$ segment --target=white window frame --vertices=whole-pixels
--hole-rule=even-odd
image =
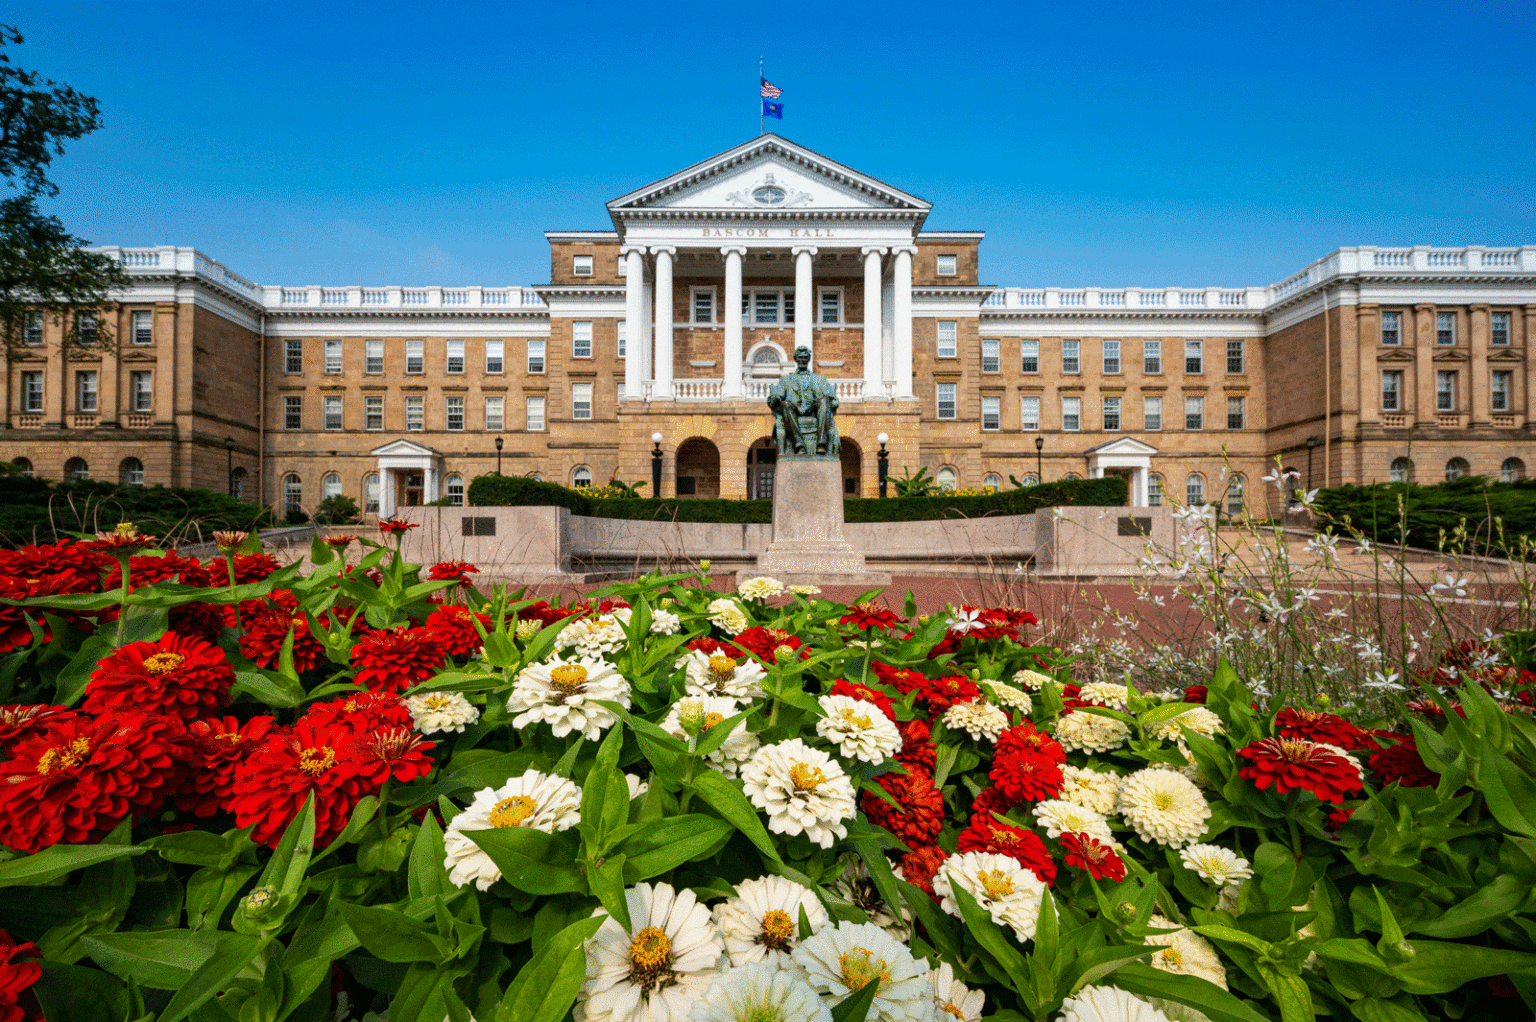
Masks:
[[[936,358],[958,358],[958,321],[944,320],[936,320]]]
[[[1381,411],[1398,412],[1403,411],[1402,392],[1403,370],[1382,370],[1381,375],[1381,392],[1382,398]]]
[[[339,474],[332,472],[324,476],[322,480],[322,500],[335,496],[341,496],[343,492],[343,483]]]
[[[284,375],[303,374],[303,339],[287,339],[284,343]]]
[[[83,311],[76,314],[75,322],[78,343],[83,346],[93,346],[98,342],[100,335],[100,320],[98,314],[93,311]]]
[[[1412,463],[1405,456],[1394,459],[1389,466],[1389,481],[1393,483],[1406,483],[1410,481],[1412,470]]]
[[[1062,402],[1062,431],[1067,432],[1076,432],[1081,431],[1081,397],[1063,397]]]
[[[1436,371],[1436,408],[1437,412],[1455,413],[1456,409],[1457,372],[1453,371]]]
[[[449,431],[463,431],[465,424],[465,398],[461,395],[447,395],[445,399],[445,429]]]
[[[384,339],[365,339],[365,374],[375,375],[382,374],[384,370]]]
[[[1186,506],[1193,508],[1205,505],[1205,479],[1198,473],[1191,473],[1186,480]]]
[[[1163,371],[1162,348],[1162,339],[1143,339],[1143,375],[1161,375]]]
[[[505,428],[505,398],[501,395],[486,395],[484,399],[485,428],[487,431],[500,432]]]
[[[989,473],[983,476],[982,485],[982,489],[995,491],[1000,490],[1002,481],[1001,476],[995,473]]]
[[[981,372],[995,374],[1001,372],[1001,340],[997,338],[981,338]]]
[[[424,397],[420,395],[407,395],[404,400],[406,431],[424,431]]]
[[[369,473],[364,478],[363,490],[364,494],[364,513],[378,514],[379,510],[380,490],[380,473]]]
[[[144,486],[144,465],[139,459],[130,457],[124,460],[123,474],[125,485]]]
[[[1105,396],[1102,400],[1103,431],[1122,431],[1122,401],[1120,397],[1114,396]]]
[[[40,412],[44,410],[44,393],[45,379],[43,371],[26,371],[21,374],[23,411],[30,412]]]
[[[339,431],[343,429],[343,405],[342,396],[328,394],[323,396],[323,429],[327,431]]]
[[[1245,478],[1240,474],[1234,474],[1228,479],[1227,492],[1226,511],[1229,516],[1239,516],[1243,513],[1245,497]]]
[[[95,412],[99,410],[99,376],[97,371],[76,371],[76,412]]]
[[[981,430],[986,431],[998,431],[1001,427],[1001,396],[985,395],[981,399]]]
[[[449,502],[450,506],[461,507],[465,505],[465,487],[462,475],[455,473],[447,476],[445,480],[445,496]]]
[[[743,308],[742,313],[744,325],[757,328],[788,325],[793,323],[794,303],[794,289],[751,288],[743,290]],[[774,319],[760,319],[758,296],[767,297],[772,296],[774,304]],[[762,311],[767,311],[765,302]]]
[[[1184,374],[1189,375],[1203,375],[1203,340],[1199,338],[1186,338],[1184,342]]]
[[[424,355],[425,341],[418,339],[407,339],[406,344],[406,374],[411,375],[419,375],[424,373]]]
[[[1163,427],[1163,400],[1161,395],[1154,396],[1144,396],[1144,430],[1149,431],[1161,431]]]
[[[842,326],[845,322],[844,289],[840,287],[818,287],[817,296],[816,324],[820,326]],[[829,296],[833,301],[835,317],[829,321],[826,317],[827,303]]]
[[[151,412],[153,408],[153,372],[149,370],[138,370],[130,372],[130,410],[136,412]]]
[[[1512,313],[1504,311],[1490,313],[1490,346],[1507,347],[1512,343]]]
[[[485,344],[484,357],[484,373],[491,375],[502,375],[505,371],[505,340],[487,340]]]
[[[1490,377],[1490,411],[1505,412],[1510,410],[1512,402],[1513,372],[1508,370],[1493,370]]]
[[[572,275],[585,277],[594,276],[595,260],[593,254],[572,254]]]
[[[935,485],[941,491],[953,491],[957,489],[959,484],[958,470],[946,465],[939,468],[935,474]]]
[[[936,258],[935,271],[937,276],[952,276],[957,275],[957,254],[938,254]]]
[[[1021,431],[1040,431],[1040,413],[1041,399],[1037,396],[1022,396],[1020,405],[1021,417]]]
[[[1246,429],[1246,397],[1239,395],[1235,396],[1229,395],[1227,399],[1227,429],[1232,430],[1239,430]]]
[[[1148,477],[1148,488],[1147,492],[1148,506],[1155,507],[1161,507],[1164,503],[1164,480],[1160,474],[1152,473]]]
[[[621,359],[627,357],[627,321],[621,319],[616,322],[616,356]]]
[[[340,375],[343,370],[343,341],[336,339],[324,341],[324,363],[323,372],[327,375]]]
[[[365,395],[365,431],[382,431],[384,423],[384,398],[380,395]]]
[[[1081,339],[1062,339],[1062,374],[1081,374]]]
[[[1456,317],[1454,312],[1436,312],[1436,347],[1449,347],[1456,345]]]
[[[446,339],[445,344],[445,373],[460,375],[465,372],[465,341],[461,339]]]
[[[1380,342],[1381,346],[1400,346],[1402,342],[1402,313],[1398,311],[1385,311],[1382,313]]]
[[[572,335],[572,358],[590,359],[594,357],[593,326],[592,321],[572,321],[571,325]]]
[[[45,320],[42,312],[33,311],[27,313],[25,330],[24,343],[29,346],[39,346],[43,344]]]
[[[285,395],[283,400],[284,406],[284,431],[302,430],[302,411],[303,401],[301,395]]]
[[[593,400],[593,384],[584,382],[571,384],[571,416],[573,420],[590,420],[594,417]]]
[[[692,286],[690,290],[688,310],[688,320],[691,325],[714,325],[719,321],[717,317],[718,305],[716,288],[712,286]],[[707,310],[700,310],[700,298],[707,300]],[[707,318],[699,318],[700,311],[707,311]]]
[[[547,370],[547,342],[543,339],[528,339],[526,350],[526,372],[530,375],[544,375]]]
[[[1246,360],[1245,341],[1241,338],[1229,338],[1226,342],[1226,372],[1230,375],[1242,375],[1246,373]]]
[[[1185,395],[1185,431],[1203,431],[1203,409],[1204,399],[1202,395]]]
[[[583,465],[575,467],[572,472],[572,487],[577,489],[582,488],[589,488],[592,486],[593,476],[589,467]]]
[[[141,346],[153,344],[153,312],[149,310],[134,310],[131,315],[131,338],[132,344]]]
[[[1101,354],[1102,372],[1107,375],[1118,375],[1122,372],[1121,341],[1117,339],[1104,339],[1102,343]]]
[[[953,383],[937,383],[935,393],[936,401],[935,418],[941,420],[953,420],[957,418],[957,385]]]
[[[1040,339],[1021,339],[1021,372],[1036,374],[1040,373]]]
[[[525,430],[532,432],[541,432],[546,430],[546,398],[542,395],[525,395]]]
[[[1514,482],[1524,477],[1524,462],[1520,459],[1511,457],[1506,459],[1501,463],[1500,472],[1500,482]]]

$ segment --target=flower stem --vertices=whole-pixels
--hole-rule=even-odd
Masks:
[[[1289,829],[1293,854],[1295,861],[1300,862],[1303,857],[1301,838],[1296,816],[1296,812],[1301,793],[1300,789],[1293,789],[1289,794],[1286,809],[1286,817]]]
[[[126,600],[129,592],[131,570],[130,565],[130,557],[128,553],[118,554],[121,576],[121,584],[119,600],[119,614],[116,633],[116,647],[122,647],[124,640],[127,610]]]

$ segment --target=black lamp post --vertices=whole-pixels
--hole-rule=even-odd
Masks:
[[[232,459],[232,453],[235,446],[235,440],[230,437],[226,437],[224,441],[224,446],[226,450],[227,460],[227,470],[226,474],[227,484],[227,492],[229,496],[234,497],[234,483]]]
[[[651,454],[652,460],[652,474],[653,498],[659,500],[661,496],[663,456],[661,445],[663,436],[660,432],[652,433],[653,450]]]
[[[1037,484],[1043,484],[1043,469],[1042,454],[1045,443],[1043,437],[1037,436],[1035,443],[1035,448],[1037,452]]]
[[[499,477],[502,473],[501,468],[502,451],[504,444],[504,440],[502,436],[497,436],[494,441],[497,454],[496,473]]]
[[[1308,454],[1307,485],[1308,492],[1313,488],[1312,484],[1313,480],[1312,468],[1313,460],[1313,452],[1320,442],[1318,438],[1314,436],[1309,436],[1305,442]]]
[[[886,448],[889,438],[887,434],[881,432],[876,438],[880,446],[877,456],[878,470],[879,498],[887,498],[887,486],[889,453]]]

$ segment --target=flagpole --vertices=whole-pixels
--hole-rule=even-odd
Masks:
[[[758,104],[760,113],[760,127],[759,134],[764,133],[764,121],[762,101],[760,95]],[[763,59],[760,55],[759,69],[760,91],[761,93],[761,83],[763,79]]]

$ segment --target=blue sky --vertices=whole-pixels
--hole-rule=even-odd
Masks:
[[[545,229],[608,228],[602,202],[757,134],[756,61],[785,93],[780,134],[934,202],[929,229],[983,229],[982,282],[1023,286],[1230,286],[1271,284],[1341,244],[1536,244],[1536,89],[1530,88],[1536,5],[1527,3],[955,4],[242,4],[12,0],[4,16],[28,37],[13,58],[100,98],[106,126],[54,162],[62,194],[51,206],[72,230],[98,244],[192,244],[263,284],[533,284],[549,280]]]

